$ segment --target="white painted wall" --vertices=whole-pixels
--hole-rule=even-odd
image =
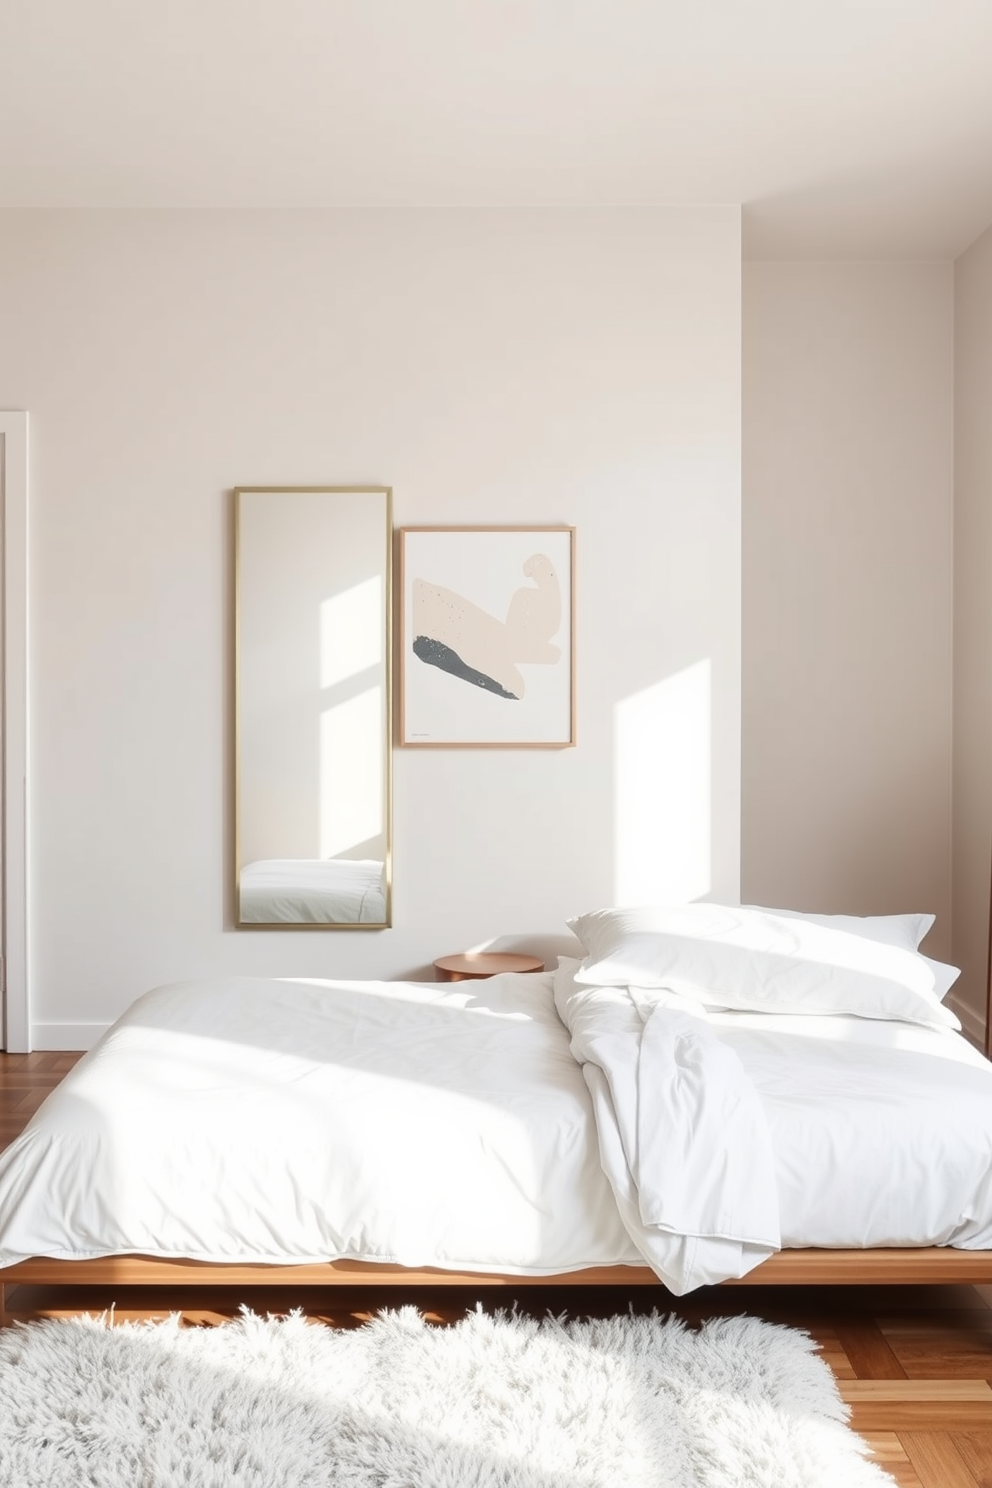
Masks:
[[[564,918],[638,889],[733,897],[739,888],[740,226],[736,207],[600,211],[289,213],[6,213],[0,225],[0,405],[32,411],[33,947],[36,1041],[78,1047],[144,989],[167,980],[221,973],[425,976],[434,956],[494,940],[543,949],[568,943]],[[395,925],[384,933],[245,932],[231,929],[231,488],[239,484],[391,483],[396,523],[574,523],[577,529],[578,747],[564,751],[398,751],[395,763]]]
[[[992,418],[992,227],[955,264],[955,489],[954,597],[953,954],[962,971],[960,993],[977,1028],[984,1028],[989,917],[989,882],[992,851]]]
[[[744,273],[743,681],[742,892],[746,900],[826,912],[873,913],[930,910],[939,918],[926,948],[950,957],[951,578],[953,435],[953,277],[948,263],[753,263]]]

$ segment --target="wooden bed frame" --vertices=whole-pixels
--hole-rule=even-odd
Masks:
[[[161,1260],[132,1254],[80,1261],[31,1258],[0,1271],[0,1326],[7,1324],[6,1291],[12,1286],[35,1285],[66,1287],[97,1286],[323,1288],[451,1288],[470,1293],[486,1288],[663,1286],[654,1271],[645,1266],[606,1266],[544,1276],[462,1272],[351,1261],[295,1265],[270,1265]],[[972,1251],[947,1247],[855,1249],[851,1250],[795,1249],[780,1251],[742,1277],[721,1285],[859,1285],[992,1283],[992,1250]]]

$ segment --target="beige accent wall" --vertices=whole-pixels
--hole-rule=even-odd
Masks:
[[[823,912],[873,913],[932,910],[939,918],[926,947],[937,956],[951,955],[950,866],[953,356],[953,269],[949,263],[751,263],[745,265],[743,299],[743,595],[742,894],[745,900]],[[992,405],[992,354],[986,358],[986,408]],[[992,273],[985,273],[986,326],[992,305]]]
[[[605,210],[256,212],[13,212],[0,217],[0,406],[31,410],[32,902],[35,1043],[78,1048],[142,991],[172,979],[228,974],[429,978],[434,957],[492,943],[547,954],[576,948],[565,919],[630,893],[650,898],[658,875],[672,893],[734,898],[740,887],[740,210],[731,206]],[[563,750],[398,750],[395,761],[394,928],[374,933],[243,932],[232,928],[231,489],[235,485],[392,484],[396,525],[575,525],[577,549],[577,747]]]
[[[978,1026],[984,1024],[988,935],[990,858],[992,851],[992,228],[955,262],[955,486],[954,602],[953,957],[962,968],[960,994]]]

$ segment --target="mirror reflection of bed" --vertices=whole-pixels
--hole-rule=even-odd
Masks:
[[[388,488],[327,488],[239,489],[236,494],[237,619],[236,626],[236,765],[235,920],[238,928],[386,928],[391,920],[389,629],[391,574],[391,497]]]
[[[383,860],[342,859],[266,859],[245,864],[240,871],[240,918],[247,923],[381,924],[385,919],[385,865]]]

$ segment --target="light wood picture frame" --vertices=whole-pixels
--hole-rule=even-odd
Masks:
[[[476,527],[408,527],[399,531],[399,677],[400,681],[399,744],[415,748],[567,748],[575,744],[575,530],[572,526]]]

